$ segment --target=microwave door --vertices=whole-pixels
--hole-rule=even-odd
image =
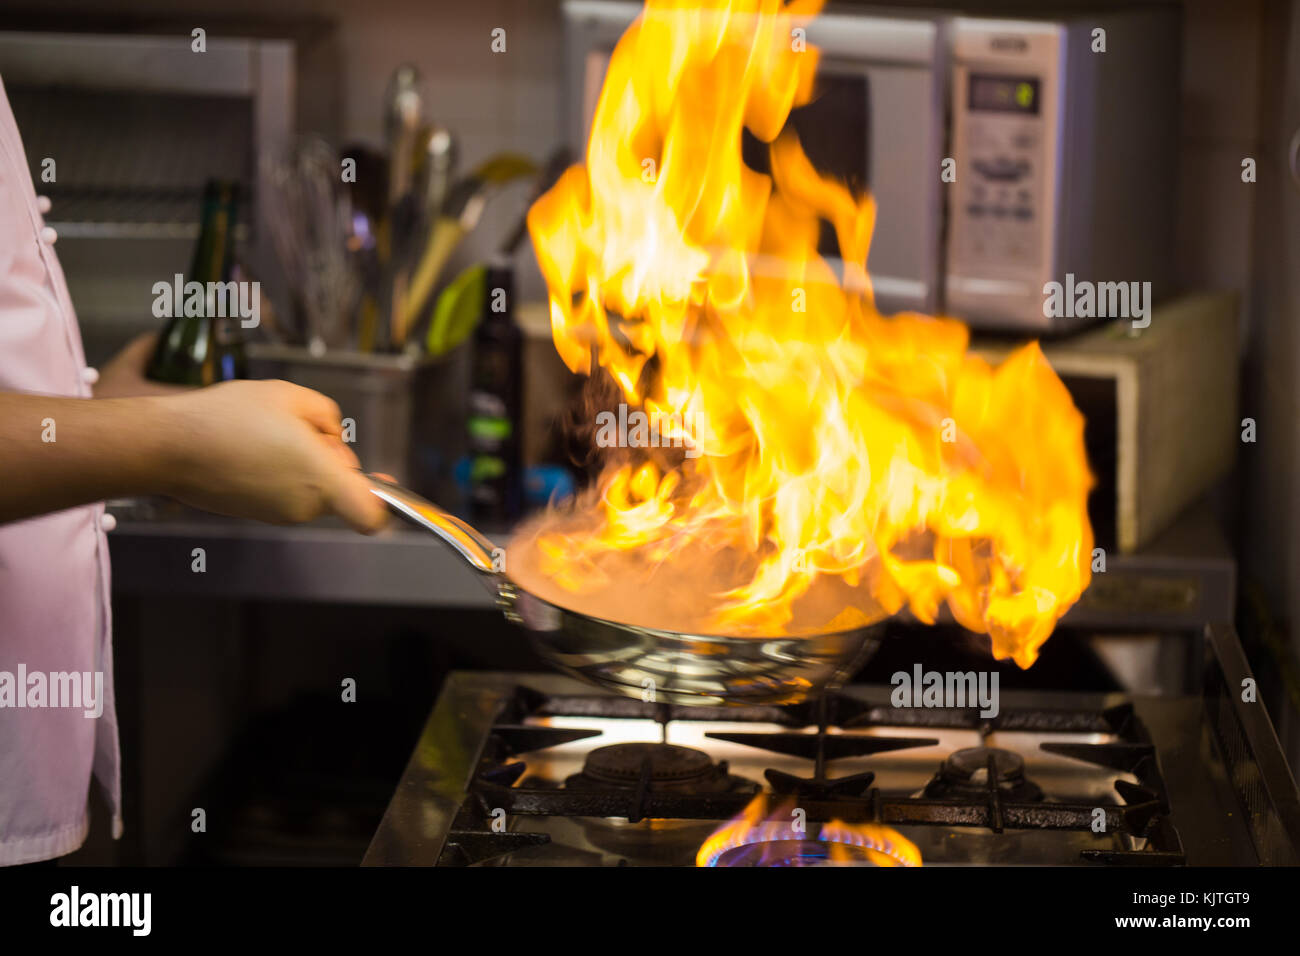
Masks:
[[[878,310],[885,315],[907,310],[933,313],[938,309],[942,208],[941,192],[942,124],[937,102],[942,92],[938,74],[928,65],[877,62],[863,63],[823,58],[818,75],[816,98],[791,116],[814,166],[856,190],[868,189],[876,202],[876,218],[867,264]],[[825,257],[839,256],[835,245],[821,249]]]
[[[794,128],[815,168],[857,190],[869,189],[876,202],[876,223],[867,262],[878,310],[886,314],[902,311],[934,312],[938,309],[943,201],[940,173],[943,160],[946,32],[940,21],[917,17],[824,14],[809,24],[807,42],[820,53],[814,98],[793,112],[786,128]],[[565,2],[569,125],[577,154],[585,156],[592,120],[615,43],[640,10],[635,4],[569,1]],[[824,223],[818,251],[841,276],[843,266],[833,228]],[[745,163],[760,172],[769,172],[766,145],[745,133]]]
[[[858,195],[870,186],[870,79],[862,72],[836,72],[823,69],[818,74],[815,94],[808,103],[792,110],[784,130],[798,136],[803,151],[819,174],[843,184]],[[746,130],[742,134],[742,157],[747,167],[764,174],[771,174],[769,147]],[[822,220],[817,252],[842,280],[843,264],[838,238],[831,222]]]

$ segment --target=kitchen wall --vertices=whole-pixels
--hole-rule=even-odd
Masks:
[[[1244,157],[1259,157],[1262,135],[1260,111],[1261,83],[1259,58],[1266,19],[1263,0],[1227,4],[1213,0],[1190,0],[1184,4],[1183,99],[1179,180],[1179,217],[1176,251],[1180,282],[1187,287],[1235,288],[1244,294],[1245,313],[1250,314],[1253,221],[1258,191],[1241,182],[1241,162]]]
[[[399,63],[412,62],[424,73],[430,116],[462,136],[463,158],[471,164],[502,147],[543,150],[552,144],[558,112],[559,0],[477,0],[468,3],[443,0],[279,0],[274,5],[250,0],[201,0],[180,4],[166,0],[116,0],[111,15],[104,13],[105,4],[75,0],[48,0],[25,4],[19,0],[0,12],[0,28],[37,25],[44,29],[76,31],[103,29],[153,32],[204,27],[210,35],[277,35],[293,37],[300,44],[300,117],[303,127],[339,137],[381,140],[380,102],[389,73]],[[490,51],[492,29],[506,29],[507,51],[499,55]]]
[[[1252,300],[1243,378],[1243,414],[1256,418],[1260,435],[1255,445],[1242,445],[1243,493],[1239,503],[1240,552],[1243,577],[1242,627],[1257,672],[1267,674],[1292,703],[1291,709],[1274,708],[1293,769],[1300,766],[1300,592],[1300,438],[1297,433],[1300,410],[1300,178],[1287,166],[1288,152],[1300,137],[1300,2],[1266,4],[1258,60],[1262,80],[1258,108],[1260,172],[1250,246]],[[1268,662],[1276,663],[1276,672],[1269,671]]]

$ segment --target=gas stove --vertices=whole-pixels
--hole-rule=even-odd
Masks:
[[[1300,799],[1261,705],[1243,703],[1226,688],[1240,687],[1246,663],[1230,630],[1206,633],[1205,692],[1199,697],[1147,697],[1069,692],[1004,691],[996,715],[982,717],[978,707],[896,707],[889,686],[851,686],[797,706],[688,707],[611,696],[559,675],[458,672],[450,675],[364,861],[365,865],[542,866],[804,865],[824,862],[922,865],[1246,865],[1300,862]]]

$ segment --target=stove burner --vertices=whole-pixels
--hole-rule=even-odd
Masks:
[[[588,754],[581,773],[570,776],[565,783],[566,789],[594,789],[610,787],[633,790],[643,787],[652,792],[670,791],[725,792],[742,789],[741,784],[748,783],[730,775],[725,761],[715,764],[708,754],[700,750],[664,743],[634,742],[609,745],[595,749]]]
[[[565,779],[565,790],[590,792],[607,803],[597,815],[584,818],[581,825],[589,840],[600,848],[625,856],[661,865],[687,865],[694,857],[696,849],[714,827],[711,823],[681,819],[658,819],[645,817],[643,807],[648,794],[672,793],[707,799],[709,795],[752,794],[762,789],[757,783],[729,773],[727,761],[716,762],[704,751],[665,743],[637,742],[606,745],[587,754],[582,771]]]
[[[714,867],[802,867],[848,865],[857,866],[879,866],[879,854],[870,848],[843,843],[803,839],[785,839],[746,844],[730,848],[718,856]]]
[[[1015,803],[1036,802],[1044,798],[1040,788],[1024,776],[1024,759],[1015,752],[999,748],[974,747],[955,751],[945,759],[937,774],[925,787],[924,796],[933,800],[956,797],[970,799],[986,796],[994,786],[1002,799]]]

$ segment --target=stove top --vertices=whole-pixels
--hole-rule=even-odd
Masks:
[[[1300,801],[1275,745],[1248,714],[1234,722],[1226,671],[1237,666],[1233,640],[1228,668],[1211,652],[1219,677],[1200,698],[1133,698],[1117,695],[1003,691],[997,716],[981,717],[978,709],[891,707],[889,687],[851,686],[815,701],[789,707],[691,707],[650,703],[608,695],[564,676],[459,672],[450,676],[364,861],[365,865],[526,866],[806,865],[831,860],[860,864],[909,862],[913,846],[925,865],[1247,865],[1298,861]],[[750,834],[707,840],[744,814]]]

